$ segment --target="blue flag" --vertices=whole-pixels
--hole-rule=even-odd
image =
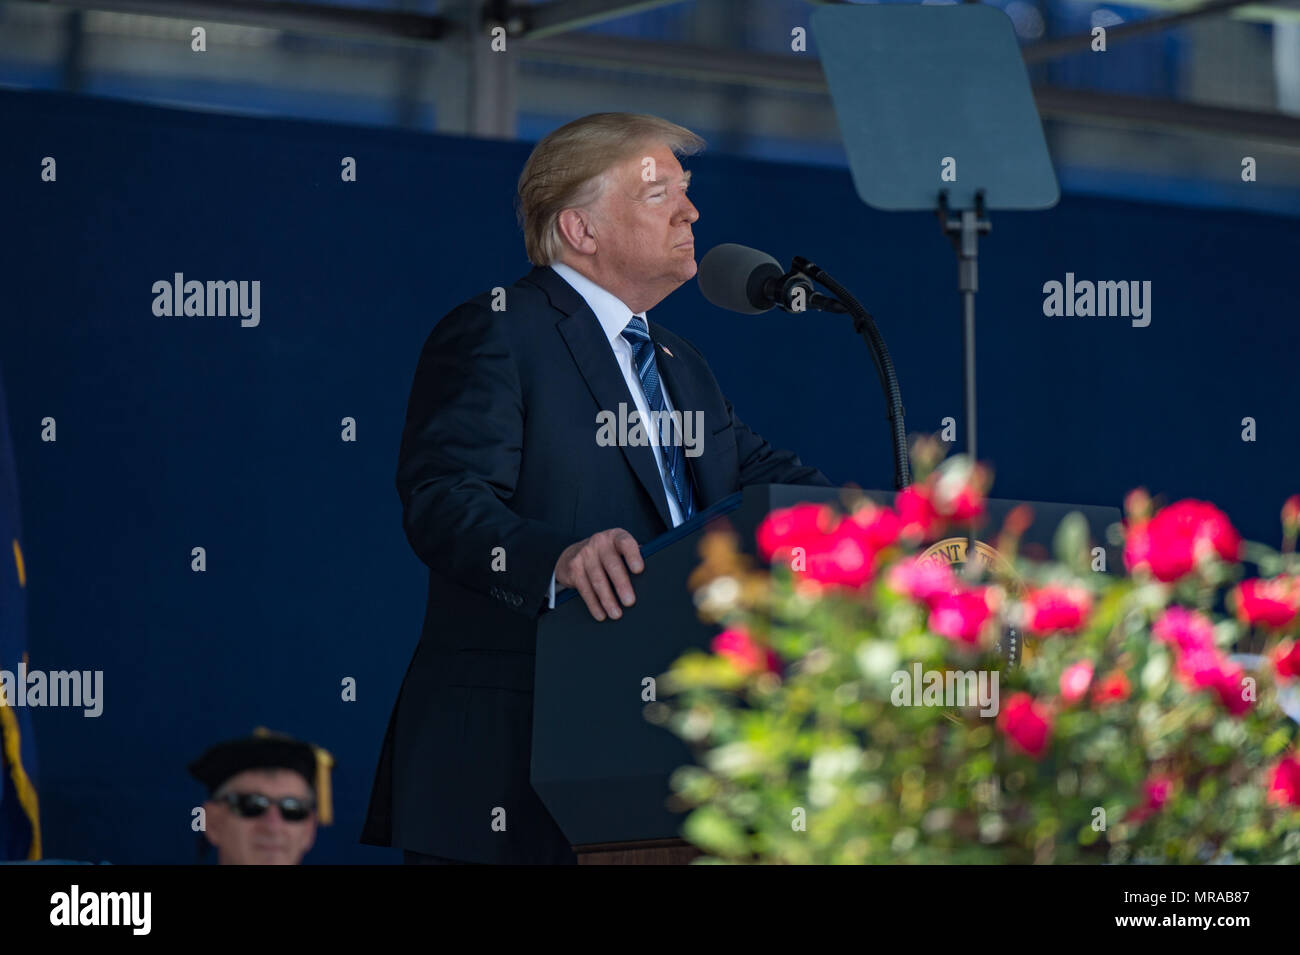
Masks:
[[[26,574],[23,557],[17,476],[3,381],[0,377],[0,860],[36,860],[41,858],[41,848],[34,743],[28,709],[6,698],[4,686],[15,687],[20,664],[26,669]]]

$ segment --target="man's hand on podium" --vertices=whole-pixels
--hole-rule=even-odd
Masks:
[[[596,621],[604,621],[607,615],[614,619],[621,618],[622,612],[615,590],[625,607],[633,605],[636,597],[627,570],[640,574],[644,567],[637,542],[631,534],[620,527],[599,532],[566,548],[560,556],[555,569],[555,580],[560,586],[576,588]]]

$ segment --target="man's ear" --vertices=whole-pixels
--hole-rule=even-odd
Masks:
[[[221,842],[224,837],[224,825],[226,818],[222,810],[226,808],[214,801],[210,800],[204,803],[204,812],[205,828],[204,833],[209,843],[216,848],[220,848]]]
[[[572,208],[563,210],[560,214],[557,221],[560,233],[567,243],[580,253],[590,255],[596,251],[595,225],[591,215],[587,210]]]

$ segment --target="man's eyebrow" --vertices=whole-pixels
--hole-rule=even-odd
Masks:
[[[645,187],[664,186],[670,181],[666,178],[659,178],[645,183]],[[684,172],[680,181],[689,186],[692,176],[692,172],[688,170]]]

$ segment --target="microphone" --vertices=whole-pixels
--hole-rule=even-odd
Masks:
[[[855,329],[868,345],[886,403],[893,447],[895,488],[899,491],[911,483],[901,391],[890,355],[872,316],[847,290],[823,269],[803,257],[794,257],[791,270],[787,273],[775,258],[759,250],[728,242],[711,249],[698,264],[697,279],[701,292],[709,302],[719,307],[745,314],[761,314],[776,306],[787,312],[798,313],[814,309],[851,315]],[[832,292],[834,297],[813,292],[813,280]]]
[[[787,312],[800,313],[812,308],[843,312],[841,304],[814,291],[812,283],[801,270],[786,272],[775,258],[762,251],[734,243],[726,243],[713,248],[700,260],[696,280],[704,297],[716,306],[745,314],[760,314],[776,306]]]

